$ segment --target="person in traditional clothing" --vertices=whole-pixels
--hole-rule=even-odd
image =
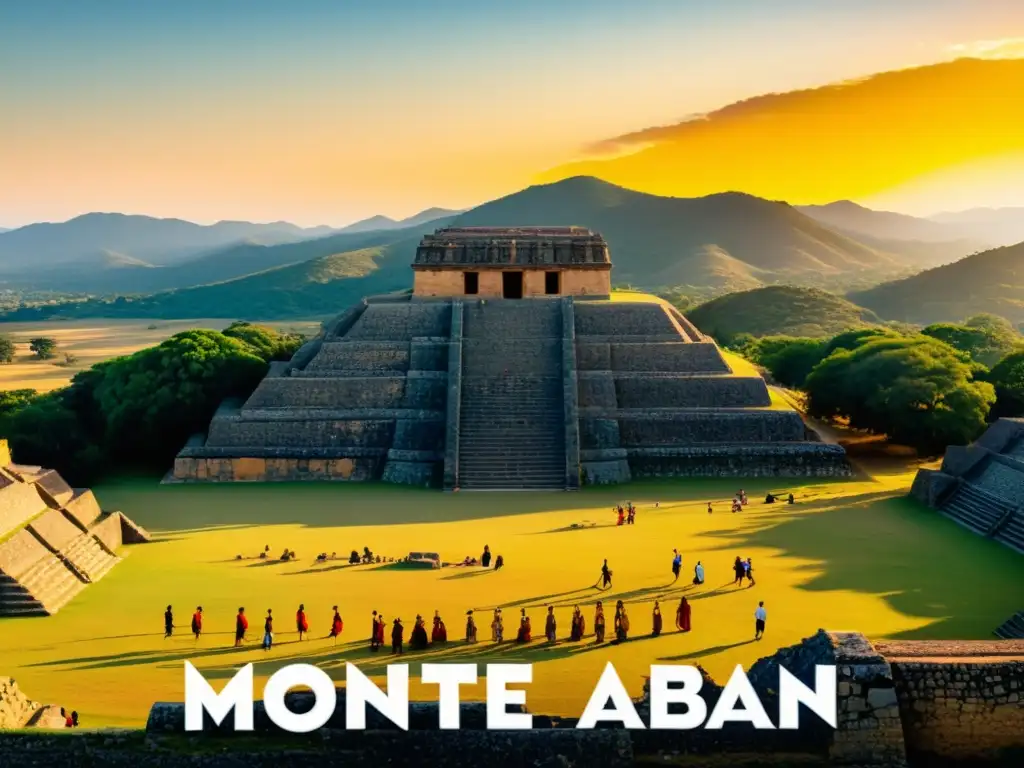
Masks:
[[[740,489],[739,494],[739,498],[741,505],[746,506],[748,503],[748,498],[746,494],[744,489]]]
[[[375,609],[372,613],[372,623],[370,643],[370,650],[376,652],[381,644],[379,641],[379,624],[378,613]]]
[[[659,601],[656,601],[654,605],[652,620],[652,636],[656,637],[659,636],[662,630],[662,618]]]
[[[745,578],[745,573],[746,573],[744,564],[741,558],[737,556],[734,561],[734,585],[741,585]]]
[[[675,548],[672,553],[674,553],[672,563],[673,583],[678,579],[681,570],[682,558],[680,553]]]
[[[503,642],[503,624],[501,608],[499,607],[494,610],[491,626],[492,632],[492,640],[497,643]]]
[[[494,570],[496,571],[501,569],[504,564],[504,560],[503,556],[499,554],[495,560]]]
[[[616,605],[616,610],[614,620],[614,628],[617,642],[623,642],[628,638],[629,622],[628,616],[623,601],[619,600]]]
[[[617,525],[622,526],[625,521],[625,513],[623,508],[620,505],[617,509]]]
[[[556,639],[556,620],[553,606],[548,606],[545,627],[545,634],[546,638],[549,643],[554,643]]]
[[[774,504],[777,498],[769,491],[766,495],[764,503],[767,504]]]
[[[713,512],[712,502],[709,501],[707,505],[707,512],[710,516]]]
[[[79,715],[77,711],[72,711],[71,716],[71,727],[79,727],[80,724],[79,719]]]
[[[676,626],[679,631],[688,632],[691,630],[691,606],[685,596],[680,598],[680,603],[677,609],[676,618]]]
[[[343,621],[336,604],[332,609],[334,613],[332,619],[331,628],[329,636],[335,639],[335,642],[341,634],[343,630]]]
[[[788,495],[787,502],[790,506],[791,505],[795,504],[795,498],[793,494],[789,493]]]
[[[271,649],[273,641],[273,623],[272,610],[268,609],[265,623],[263,641],[263,649],[268,651]]]
[[[376,647],[378,649],[384,645],[385,641],[386,623],[382,613],[378,612],[377,620],[378,618],[376,636]]]
[[[632,525],[635,523],[636,509],[632,504],[629,504],[627,515],[627,524]]]
[[[442,643],[447,642],[447,634],[446,627],[437,610],[435,610],[435,614],[433,620],[433,624],[431,636],[431,642],[436,643]]]
[[[749,556],[744,563],[744,567],[745,575],[749,582],[749,586],[754,586],[755,582],[753,574],[752,560]]]
[[[760,601],[754,615],[755,617],[755,640],[760,640],[763,636],[765,628],[766,618],[766,612],[764,606],[764,602]]]
[[[425,624],[421,615],[417,615],[414,626],[410,636],[410,650],[425,650],[429,645],[429,640],[425,628]]]
[[[704,568],[700,561],[698,561],[694,569],[695,576],[694,574],[693,584],[698,585],[703,585],[705,578]]]
[[[529,643],[532,639],[532,630],[530,618],[526,615],[526,608],[521,608],[521,616],[519,629],[517,635],[516,641],[520,643]]]
[[[472,610],[468,610],[466,614],[467,617],[466,622],[466,643],[477,643],[477,627],[476,627]]]
[[[301,603],[296,614],[296,624],[299,641],[302,641],[309,628],[308,621],[304,608],[304,604]]]
[[[605,559],[602,566],[601,573],[602,589],[612,587],[612,572],[609,567],[607,559]]]
[[[482,567],[486,568],[490,567],[491,557],[491,553],[488,545],[485,545],[483,552],[480,559],[480,563]]]
[[[191,622],[191,629],[196,641],[199,639],[202,631],[202,627],[203,611],[202,606],[197,606],[196,612],[193,614]]]
[[[399,617],[393,621],[393,626],[391,634],[392,646],[391,654],[403,654],[403,640],[404,628]]]
[[[164,627],[165,633],[164,637],[167,638],[171,637],[174,629],[172,605],[168,605],[164,615]]]
[[[595,612],[595,619],[594,623],[596,643],[603,643],[605,635],[605,619],[603,609],[603,605],[601,601],[597,601]]]
[[[572,618],[570,639],[575,642],[579,641],[583,638],[585,631],[584,619],[579,606],[575,605]]]
[[[236,618],[235,647],[239,647],[241,646],[248,628],[248,622],[244,612],[245,611],[244,607],[240,607]]]

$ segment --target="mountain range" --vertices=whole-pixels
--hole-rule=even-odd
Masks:
[[[134,240],[94,237],[85,245],[81,217],[68,223],[68,244],[63,252],[56,245],[60,225],[46,225],[51,256],[78,248],[79,260],[38,266],[26,273],[6,275],[8,286],[31,285],[32,289],[90,294],[96,298],[9,313],[7,319],[102,316],[283,318],[332,314],[366,293],[404,289],[411,283],[409,266],[421,235],[445,225],[575,224],[603,233],[612,250],[613,282],[651,289],[679,286],[692,295],[713,295],[783,283],[841,290],[865,288],[961,258],[985,246],[980,241],[957,239],[959,225],[873,211],[844,201],[828,206],[800,208],[739,193],[722,193],[699,198],[670,198],[629,190],[592,177],[577,177],[550,184],[533,186],[461,213],[433,208],[399,222],[380,216],[322,236],[323,229],[303,230],[292,225],[213,225],[234,235],[248,234],[245,240],[182,254],[185,231],[196,249],[197,231],[210,238],[209,228],[178,221],[132,217]],[[114,234],[125,233],[124,221],[97,213],[91,222],[114,221]],[[151,253],[148,262],[139,256],[141,242]],[[0,235],[0,254],[4,254],[4,239],[25,229]],[[144,241],[137,230],[149,227],[153,235]],[[287,242],[258,242],[262,239],[287,238]],[[169,230],[176,236],[162,240],[159,234]]]
[[[925,271],[905,279],[882,284],[868,290],[851,292],[848,299],[875,312],[886,319],[923,324],[944,321],[959,320],[980,313],[993,313],[1017,323],[1024,322],[1024,242],[1016,245],[994,249],[972,255],[954,263]]]

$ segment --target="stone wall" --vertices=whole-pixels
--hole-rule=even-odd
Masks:
[[[463,319],[465,314],[462,301],[453,301],[451,334],[448,356],[447,405],[446,409],[445,448],[442,485],[447,491],[458,487],[458,461],[460,437],[460,424],[462,389]]]
[[[877,647],[891,665],[908,754],[915,761],[925,763],[940,759],[968,761],[984,759],[992,760],[1016,750],[1024,755],[1024,641],[977,642],[945,641],[915,642],[880,642]]]
[[[73,517],[83,528],[88,529],[102,514],[101,510],[95,496],[91,490],[81,488],[64,506],[65,511]]]
[[[53,558],[52,554],[27,529],[22,529],[0,544],[0,573],[17,579],[26,572],[36,563],[45,558]]]
[[[14,482],[0,489],[0,539],[5,534],[16,529],[46,508],[45,504],[39,494],[31,484],[19,482]]]
[[[609,337],[632,336],[680,336],[680,329],[660,303],[627,303],[623,302],[603,303],[580,302],[575,311],[575,334],[580,337],[594,336]]]
[[[415,337],[448,337],[450,329],[450,304],[446,302],[412,302],[396,304],[370,304],[343,338],[349,341],[408,341]]]
[[[547,296],[545,289],[545,274],[554,271],[560,272],[560,296],[573,296],[606,297],[611,293],[610,270],[605,268],[587,269],[513,268],[506,270],[490,268],[476,269],[415,269],[414,274],[414,294],[419,297],[466,297],[464,271],[477,272],[478,290],[474,296],[486,298],[500,298],[503,294],[502,271],[523,271],[523,296],[540,298]]]
[[[299,377],[264,379],[246,402],[245,408],[332,407],[342,404],[349,408],[394,408],[400,405],[405,394],[406,378],[401,374],[390,376],[364,377],[325,377],[321,378]]]
[[[357,341],[324,342],[319,353],[304,370],[307,373],[318,371],[350,370],[365,371],[407,371],[409,367],[410,343],[398,341],[379,342]]]
[[[974,485],[1017,506],[1024,505],[1024,464],[993,455],[983,465],[979,465],[971,475],[970,482]]]
[[[764,444],[683,446],[660,448],[629,448],[627,452],[632,477],[772,477],[785,478],[808,477],[850,477],[852,470],[844,450],[840,446],[822,443],[805,442]]]
[[[804,440],[806,428],[798,413],[791,411],[738,411],[718,410],[678,411],[661,414],[653,410],[642,411],[638,409],[627,412],[620,409],[617,413],[622,447],[650,447],[684,445],[696,443],[749,443],[796,442]]]
[[[286,448],[362,446],[387,448],[391,446],[395,430],[395,421],[393,417],[389,419],[317,419],[286,421],[249,421],[237,418],[216,418],[211,422],[208,445],[212,447],[229,447],[240,448],[265,445]]]
[[[33,520],[28,527],[42,540],[47,542],[48,546],[55,550],[63,550],[84,532],[59,511],[51,509]]]
[[[577,346],[578,369],[582,371],[609,370],[620,372],[723,373],[732,373],[718,349],[713,343],[664,342],[638,343],[595,342],[578,337]]]
[[[334,458],[304,458],[288,457],[274,458],[252,457],[191,457],[179,455],[175,460],[173,472],[174,480],[182,482],[260,482],[283,481],[365,481],[379,478],[383,471],[386,455],[386,450],[381,450],[375,455],[353,455]]]
[[[758,377],[719,376],[617,376],[614,380],[618,408],[648,408],[652,407],[685,408],[721,408],[762,407],[769,406],[771,402],[765,381]]]
[[[100,540],[105,548],[112,553],[116,552],[123,542],[122,531],[122,514],[115,512],[106,516],[90,529],[90,534]]]

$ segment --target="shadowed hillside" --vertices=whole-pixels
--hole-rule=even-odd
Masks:
[[[681,284],[743,288],[780,279],[815,283],[822,279],[872,274],[892,274],[906,269],[899,257],[867,246],[827,228],[788,205],[733,192],[692,199],[662,197],[633,191],[591,177],[578,177],[547,185],[535,186],[476,208],[456,218],[458,225],[575,224],[601,232],[611,247],[615,281],[650,287]]]
[[[909,278],[884,284],[869,290],[851,293],[849,299],[873,310],[883,318],[924,324],[945,321],[955,322],[978,313],[994,313],[1015,322],[1024,322],[1024,243],[1013,246],[1000,248],[973,255],[955,263],[929,270]]]
[[[749,291],[730,294],[702,304],[686,314],[700,330],[722,340],[727,340],[745,332],[756,337],[778,335],[826,338],[846,330],[881,322],[875,314],[837,295],[817,289],[788,286],[771,286]]]

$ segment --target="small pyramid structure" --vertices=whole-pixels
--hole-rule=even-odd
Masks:
[[[150,541],[149,533],[118,512],[103,512],[91,490],[71,488],[55,470],[13,463],[7,441],[0,439],[0,616],[54,615],[87,586],[103,577],[121,560],[117,553],[122,545]]]

